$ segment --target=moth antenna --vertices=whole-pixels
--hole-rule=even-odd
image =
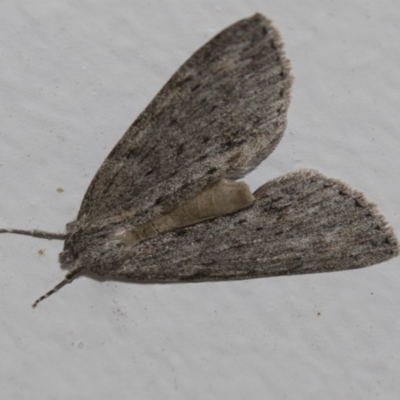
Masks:
[[[84,268],[83,266],[80,266],[72,270],[66,275],[64,279],[51,290],[44,295],[37,299],[32,305],[33,309],[34,307],[35,309],[39,302],[40,302],[55,293],[67,284],[71,283],[76,277]]]
[[[53,239],[64,240],[66,236],[66,234],[62,233],[57,233],[47,232],[39,230],[29,230],[9,229],[0,229],[0,233],[9,233],[25,235],[40,238],[49,239],[49,240]]]

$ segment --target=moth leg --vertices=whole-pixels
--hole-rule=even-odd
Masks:
[[[47,239],[51,240],[53,239],[64,240],[66,236],[66,234],[62,233],[55,233],[38,230],[30,230],[8,229],[0,229],[0,233],[9,233],[25,235],[33,237]]]
[[[55,293],[67,284],[71,283],[76,277],[84,268],[84,267],[79,266],[68,273],[63,280],[52,289],[44,295],[38,298],[32,305],[33,309],[34,307],[35,309],[39,302],[40,302]]]

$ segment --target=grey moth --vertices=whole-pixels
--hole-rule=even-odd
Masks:
[[[64,248],[59,258],[62,267],[69,271],[64,280],[35,302],[33,307],[86,270],[96,274],[128,278],[135,282],[184,282],[242,279],[354,269],[379,263],[398,255],[399,245],[393,230],[371,202],[364,195],[338,180],[327,178],[315,170],[300,170],[269,181],[252,194],[246,184],[237,180],[252,170],[275,149],[285,129],[292,79],[280,36],[269,20],[259,13],[226,28],[192,55],[171,78],[126,132],[100,167],[85,194],[76,220],[66,225],[66,233],[59,234],[35,230],[1,229],[0,233],[20,233],[43,238],[64,240]]]

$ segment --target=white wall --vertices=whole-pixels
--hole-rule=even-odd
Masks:
[[[99,165],[130,124],[172,74],[199,47],[225,26],[259,11],[271,18],[282,34],[295,79],[287,133],[275,152],[246,179],[254,189],[269,179],[302,167],[319,169],[328,176],[337,177],[365,192],[400,233],[399,195],[400,145],[400,3],[394,0],[367,2],[363,0],[305,1],[260,0],[134,1],[2,0],[0,7],[0,226],[59,231],[76,216],[82,196]],[[0,325],[0,384],[3,398],[8,399],[287,399],[397,399],[400,388],[399,330],[400,278],[399,259],[358,271],[234,282],[170,285],[141,285],[81,277],[32,311],[30,304],[65,276],[56,259],[63,243],[11,235],[0,235]]]

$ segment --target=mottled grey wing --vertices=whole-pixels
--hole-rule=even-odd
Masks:
[[[90,185],[83,200],[78,218],[89,219],[135,213],[134,223],[143,223],[172,209],[177,205],[194,196],[206,186],[224,177],[237,178],[255,168],[275,147],[281,138],[285,127],[291,80],[288,63],[283,54],[280,36],[267,19],[259,14],[238,22],[224,30],[194,54],[173,76],[128,130],[103,163]]]
[[[366,199],[363,194],[352,189],[344,183],[334,179],[328,179],[316,171],[302,170],[281,177],[269,182],[256,191],[254,205],[246,210],[171,232],[138,244],[126,255],[125,263],[112,274],[140,281],[195,281],[255,278],[259,277],[345,270],[363,267],[382,262],[399,254],[399,246],[396,237],[383,216],[378,213],[376,206]]]

